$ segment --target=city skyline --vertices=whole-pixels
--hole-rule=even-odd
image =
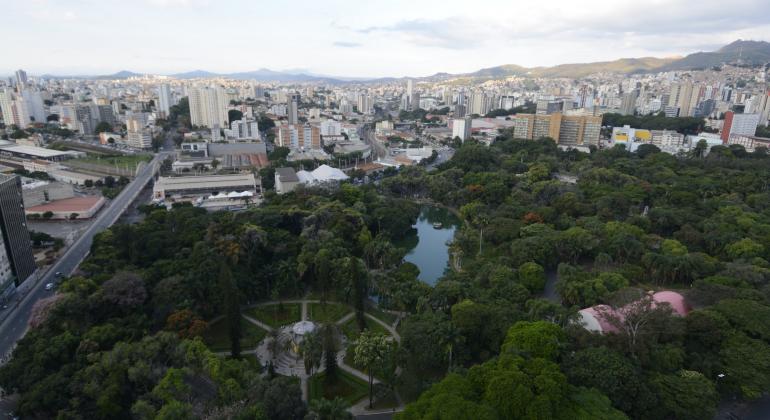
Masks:
[[[667,57],[711,50],[738,39],[770,40],[770,19],[760,0],[738,0],[726,8],[722,2],[706,1],[695,4],[688,0],[648,2],[642,5],[596,0],[528,5],[526,11],[496,0],[470,5],[459,2],[395,2],[375,10],[347,1],[316,3],[299,1],[289,9],[284,5],[232,1],[215,3],[207,0],[146,0],[133,3],[37,0],[29,2],[13,2],[4,8],[9,21],[0,32],[22,42],[8,43],[0,74],[12,74],[16,68],[26,68],[30,74],[85,75],[108,74],[124,70],[155,74],[171,74],[199,69],[222,73],[257,70],[261,68],[342,77],[420,77],[442,72],[461,73],[503,64],[516,64],[529,67],[611,60],[626,57]]]

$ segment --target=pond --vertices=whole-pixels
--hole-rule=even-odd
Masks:
[[[454,237],[455,231],[461,222],[457,217],[445,208],[427,205],[422,207],[419,217],[413,227],[413,232],[396,245],[408,251],[405,257],[406,261],[415,264],[420,270],[419,279],[430,285],[434,285],[443,274],[449,263],[449,244]]]

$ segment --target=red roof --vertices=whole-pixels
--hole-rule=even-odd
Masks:
[[[47,211],[55,212],[85,212],[90,210],[100,202],[104,198],[99,196],[84,196],[65,199],[27,208],[25,211],[43,213]]]

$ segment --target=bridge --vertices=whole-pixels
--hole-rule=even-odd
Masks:
[[[0,366],[9,359],[17,341],[23,337],[27,330],[27,326],[34,304],[42,298],[50,296],[53,292],[45,290],[45,284],[55,281],[55,273],[60,272],[65,276],[70,276],[89,253],[95,235],[112,226],[126,210],[158,172],[162,162],[170,154],[167,150],[156,155],[152,161],[138,169],[136,176],[120,193],[116,198],[93,219],[90,225],[85,231],[45,273],[34,275],[21,285],[17,297],[1,315],[5,317],[0,319]]]

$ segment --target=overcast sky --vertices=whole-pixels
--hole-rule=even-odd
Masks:
[[[247,71],[262,68],[277,70],[302,70],[318,74],[366,77],[393,76],[422,76],[440,72],[460,73],[502,64],[533,66],[606,60],[628,57],[684,55],[691,52],[712,50],[737,39],[770,40],[770,8],[765,0],[561,0],[539,1],[483,0],[391,0],[375,2],[364,0],[293,0],[0,0],[0,75],[22,67],[32,74],[104,74],[122,70],[163,74],[200,69],[217,72]]]

